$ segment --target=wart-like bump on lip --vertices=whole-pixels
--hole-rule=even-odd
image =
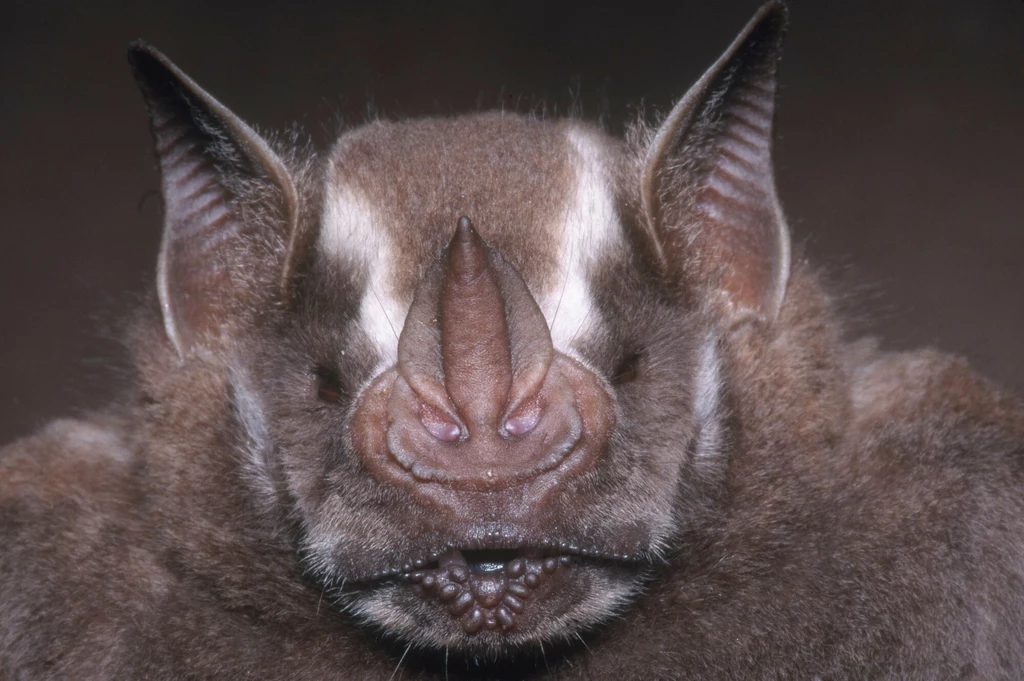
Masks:
[[[377,582],[405,581],[418,597],[433,603],[451,618],[464,633],[471,635],[486,631],[515,632],[522,618],[530,618],[530,626],[535,627],[545,611],[542,603],[558,597],[560,592],[574,589],[580,577],[576,570],[585,566],[611,568],[629,574],[634,572],[645,562],[634,555],[603,550],[595,547],[580,549],[575,542],[543,540],[540,545],[515,548],[448,548],[424,558],[408,559],[400,569],[363,577],[356,583],[372,585]],[[505,540],[495,534],[490,540],[499,544]]]
[[[435,601],[456,620],[466,634],[472,635],[484,630],[515,630],[518,616],[529,612],[531,598],[544,588],[556,588],[560,577],[559,570],[568,570],[573,562],[569,555],[545,556],[541,550],[533,547],[515,550],[468,550],[450,549],[439,556],[436,567],[406,572],[404,576],[424,598]]]

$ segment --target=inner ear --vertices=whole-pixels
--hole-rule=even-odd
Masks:
[[[236,309],[251,308],[264,294],[268,281],[273,294],[285,295],[296,254],[298,195],[286,165],[257,133],[200,87],[158,51],[144,44],[133,44],[128,57],[147,105],[160,173],[165,212],[157,285],[167,336],[183,358],[199,339],[212,339],[225,332]]]
[[[646,152],[641,182],[641,198],[647,225],[661,269],[673,284],[688,287],[704,297],[720,298],[733,325],[754,319],[772,323],[783,301],[789,273],[790,244],[787,226],[777,197],[772,162],[772,143],[777,67],[786,21],[786,10],[780,3],[772,2],[762,7],[729,48],[678,103],[653,138]]]

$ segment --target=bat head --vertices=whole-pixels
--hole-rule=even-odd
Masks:
[[[168,352],[183,369],[200,364],[223,373],[233,420],[242,434],[227,449],[243,451],[247,495],[282,510],[294,531],[297,561],[337,604],[370,625],[426,648],[498,652],[569,638],[626,608],[700,510],[724,470],[719,344],[737,329],[772,326],[783,303],[789,270],[789,238],[776,195],[770,162],[775,72],[786,15],[782,6],[770,2],[655,130],[639,129],[625,144],[584,123],[498,114],[371,124],[349,131],[325,154],[305,153],[266,141],[154,49],[138,44],[129,55],[150,111],[166,209],[157,285]]]

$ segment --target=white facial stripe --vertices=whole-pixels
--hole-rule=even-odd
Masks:
[[[613,247],[621,238],[622,230],[615,207],[612,191],[602,172],[607,165],[602,157],[606,153],[595,140],[580,128],[570,128],[567,136],[576,154],[574,161],[577,179],[574,195],[566,206],[563,222],[552,226],[554,240],[559,246],[559,267],[560,279],[553,289],[540,296],[538,302],[548,322],[555,347],[567,352],[572,341],[578,337],[584,337],[599,321],[586,277],[587,273],[609,247]]]
[[[268,501],[275,497],[275,487],[271,477],[269,457],[271,447],[265,412],[261,399],[251,385],[248,373],[239,365],[232,369],[231,382],[234,390],[236,411],[246,436],[244,446],[245,458],[243,462],[243,469],[251,486]]]
[[[378,349],[385,367],[397,361],[397,342],[411,301],[402,301],[397,298],[393,286],[394,277],[392,270],[394,261],[393,245],[385,232],[379,228],[379,221],[368,200],[360,193],[348,186],[331,183],[328,188],[320,245],[320,250],[368,273],[367,288],[360,303],[357,321]]]
[[[622,232],[611,188],[603,173],[607,165],[600,142],[582,128],[570,128],[566,136],[575,152],[576,186],[562,213],[551,226],[552,241],[558,253],[559,275],[552,287],[538,295],[538,302],[551,329],[553,344],[560,350],[569,352],[572,341],[587,334],[600,321],[587,282],[587,274],[607,249],[621,242]],[[321,251],[351,266],[363,267],[369,276],[367,288],[360,303],[359,322],[381,354],[383,367],[397,361],[397,341],[411,302],[399,298],[393,286],[394,247],[366,196],[344,184],[329,183],[319,244]]]
[[[696,455],[698,459],[714,456],[719,450],[721,439],[721,426],[718,411],[721,386],[719,363],[715,338],[708,337],[701,348],[699,363],[694,379],[694,418],[699,431]]]

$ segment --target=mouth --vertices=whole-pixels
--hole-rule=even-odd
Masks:
[[[487,630],[509,632],[515,629],[521,616],[533,609],[533,604],[543,600],[571,580],[574,569],[582,563],[613,562],[621,565],[633,562],[631,556],[579,550],[574,546],[556,545],[548,548],[530,547],[506,549],[467,549],[450,548],[430,560],[417,560],[403,566],[397,577],[410,583],[424,599],[434,601],[456,619],[465,633],[471,635]]]

